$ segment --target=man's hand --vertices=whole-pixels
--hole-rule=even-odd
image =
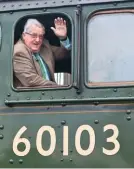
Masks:
[[[58,18],[54,20],[55,27],[56,28],[52,27],[51,28],[57,37],[62,40],[62,39],[66,39],[67,35],[67,30],[66,21],[62,19],[64,18],[59,18],[58,16]]]

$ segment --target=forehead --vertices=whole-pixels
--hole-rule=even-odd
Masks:
[[[36,25],[31,25],[29,29],[31,33],[35,33],[44,34],[44,29],[43,28]]]

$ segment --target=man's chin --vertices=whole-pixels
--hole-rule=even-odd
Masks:
[[[34,53],[39,52],[40,49],[38,48],[33,48],[32,50]]]

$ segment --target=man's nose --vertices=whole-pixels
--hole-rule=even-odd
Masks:
[[[41,41],[40,40],[39,36],[37,36],[36,39],[37,42]]]

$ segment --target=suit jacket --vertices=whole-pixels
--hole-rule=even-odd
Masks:
[[[52,86],[56,86],[55,79],[54,80],[55,64],[55,60],[62,59],[63,57],[67,57],[68,53],[68,50],[63,47],[64,46],[58,47],[50,45],[48,41],[44,39],[44,43],[43,43],[39,53],[41,53],[40,54],[46,63],[48,67],[50,73],[51,79],[51,81],[43,79],[43,78],[40,67],[38,61],[36,61],[32,55],[32,53],[28,47],[24,44],[22,40],[20,40],[15,44],[14,49],[13,59],[14,77],[14,86],[17,87],[41,87]]]

